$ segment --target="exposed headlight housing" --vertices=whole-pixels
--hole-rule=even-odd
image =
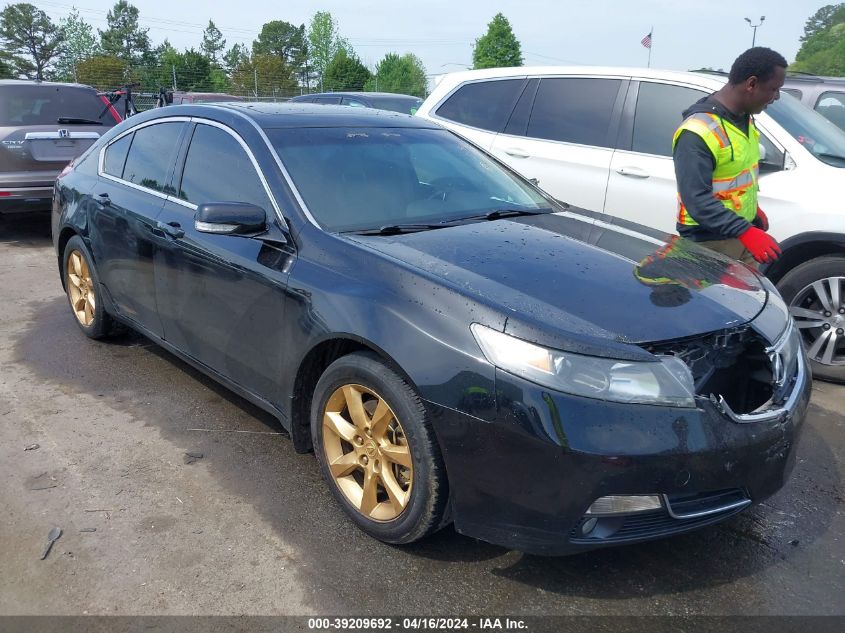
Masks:
[[[696,407],[693,377],[689,369],[681,359],[669,355],[656,357],[659,362],[642,362],[612,359],[582,355],[545,348],[511,336],[474,322],[471,330],[482,352],[490,363],[503,370],[555,390],[579,396],[618,402],[692,408]]]

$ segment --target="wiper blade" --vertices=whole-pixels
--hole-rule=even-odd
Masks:
[[[374,229],[369,229],[346,231],[344,232],[360,235],[394,235],[403,233],[416,232],[441,228],[445,228],[448,224],[441,223],[439,224],[401,224],[387,225]]]
[[[845,156],[837,155],[838,154],[824,153],[819,153],[814,156],[828,158],[845,161]]]
[[[57,123],[72,124],[81,124],[102,125],[101,121],[84,118],[70,117],[60,117],[57,119]]]
[[[491,221],[509,217],[522,216],[527,216],[551,213],[554,209],[548,208],[525,209],[507,208],[494,210],[483,214],[474,215],[447,221],[446,224],[460,223],[460,222],[476,220],[486,220]]]

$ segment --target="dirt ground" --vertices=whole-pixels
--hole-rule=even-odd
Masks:
[[[414,547],[397,548],[381,544],[359,532],[334,504],[311,455],[298,455],[275,421],[136,334],[108,344],[87,340],[75,325],[60,286],[46,217],[0,218],[0,517],[0,615],[81,614],[418,614],[489,613],[506,614],[845,615],[845,487],[841,471],[845,452],[845,387],[817,382],[795,471],[786,487],[775,497],[726,523],[674,539],[563,558],[536,557],[479,542],[446,529]],[[51,527],[64,530],[45,560],[39,560]]]

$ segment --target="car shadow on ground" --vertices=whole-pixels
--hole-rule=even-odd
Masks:
[[[17,247],[30,248],[42,248],[51,244],[51,217],[49,212],[41,211],[39,212],[15,213],[0,213],[0,244],[6,244]]]
[[[684,594],[729,584],[787,561],[827,532],[841,502],[837,462],[828,445],[809,424],[799,447],[799,462],[786,488],[773,498],[726,523],[667,540],[592,552],[565,558],[546,558],[522,554],[459,535],[451,526],[417,544],[397,548],[373,540],[355,528],[336,505],[311,455],[297,455],[288,438],[269,434],[281,431],[279,422],[134,332],[112,342],[95,342],[84,337],[75,324],[63,296],[32,305],[33,317],[27,331],[16,341],[16,357],[45,381],[103,397],[103,402],[156,429],[179,450],[192,448],[204,452],[208,468],[226,493],[238,495],[274,527],[281,539],[297,548],[308,561],[309,573],[301,582],[318,594],[329,586],[348,606],[363,613],[430,612],[486,613],[509,612],[517,605],[526,612],[558,614],[633,608],[638,599],[673,595],[679,607],[684,604]],[[368,587],[369,601],[361,602],[361,587]],[[549,600],[549,593],[569,598],[564,601]],[[190,431],[196,428],[251,432]],[[643,602],[646,612],[655,610],[652,602]],[[822,415],[822,410],[813,408],[810,416]],[[615,607],[628,598],[634,603]],[[744,596],[733,598],[740,605]]]

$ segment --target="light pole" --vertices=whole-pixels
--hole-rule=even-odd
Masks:
[[[765,19],[765,15],[760,17],[760,22],[756,25],[752,23],[752,22],[748,17],[744,18],[749,24],[753,30],[752,45],[752,49],[755,45],[756,39],[756,31],[759,26],[761,26]]]

